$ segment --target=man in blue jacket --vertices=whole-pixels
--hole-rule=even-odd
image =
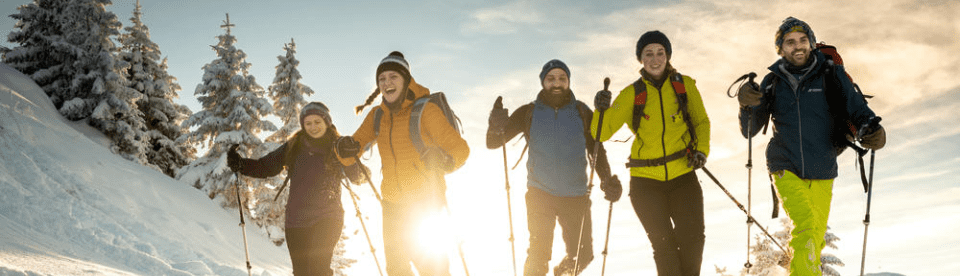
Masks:
[[[616,176],[612,176],[604,148],[600,146],[597,155],[594,155],[594,137],[590,136],[589,126],[593,113],[587,105],[576,99],[569,87],[570,71],[564,63],[557,59],[546,62],[540,74],[542,89],[534,102],[520,107],[510,117],[506,108],[502,108],[502,98],[498,98],[490,115],[487,136],[487,148],[492,149],[500,148],[508,140],[523,132],[529,144],[529,157],[527,161],[528,179],[526,199],[528,229],[530,233],[528,255],[524,267],[524,276],[546,276],[551,255],[555,225],[559,222],[566,250],[566,256],[554,270],[555,275],[577,275],[593,260],[591,216],[589,210],[591,202],[588,196],[588,159],[597,156],[596,170],[601,180],[601,188],[605,193],[607,200],[617,201],[622,193],[622,187]]]
[[[775,42],[780,59],[768,68],[772,72],[761,82],[759,91],[745,84],[739,94],[741,131],[745,138],[755,136],[771,116],[775,130],[766,151],[768,169],[774,177],[778,194],[782,200],[785,211],[794,223],[790,245],[794,252],[790,267],[791,275],[821,275],[820,262],[820,253],[825,245],[824,240],[832,195],[833,180],[838,176],[837,156],[838,152],[834,142],[836,129],[834,117],[847,118],[856,126],[862,126],[859,133],[861,146],[874,150],[882,148],[885,143],[885,130],[877,123],[871,124],[876,116],[846,74],[843,66],[828,61],[825,55],[815,48],[815,36],[809,25],[793,17],[787,17],[779,28],[775,37]]]

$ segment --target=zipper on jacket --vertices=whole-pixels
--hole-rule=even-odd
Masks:
[[[665,118],[663,98],[662,87],[659,87],[658,91],[660,106],[662,126],[661,139],[661,143],[663,155],[664,160],[667,156],[665,143],[666,125]],[[669,178],[668,168],[666,163],[664,163],[664,167],[665,175],[664,181],[667,181]]]
[[[800,103],[800,93],[799,95],[800,85],[797,89],[793,91],[795,95],[796,101],[798,119],[798,133],[800,141],[800,145],[799,146],[800,150],[801,168],[801,178],[805,178],[805,165],[803,145],[802,126],[802,119]]]
[[[554,133],[558,133],[558,129],[560,129],[559,122],[559,111],[560,107],[551,107],[555,110],[555,115],[553,123]],[[560,168],[562,164],[561,163],[560,158],[556,158],[556,162],[555,166],[556,168]]]
[[[398,163],[397,159],[398,160],[397,156],[395,152],[395,148],[392,137],[394,126],[394,119],[393,112],[390,112],[390,126],[388,134],[388,142],[390,146],[391,156],[392,154],[393,158],[394,165],[393,167],[394,171],[394,175],[398,175],[397,171]],[[402,185],[397,184],[399,190],[400,189],[402,192]],[[382,155],[381,158],[383,158]]]

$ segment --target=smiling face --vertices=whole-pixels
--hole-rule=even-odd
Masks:
[[[807,63],[810,56],[811,48],[808,36],[802,32],[790,32],[784,36],[782,45],[781,45],[779,54],[788,62],[795,66],[802,66]]]
[[[396,71],[388,70],[389,71],[384,71],[378,75],[377,80],[378,89],[388,103],[394,103],[399,99],[404,89],[404,85],[405,81],[402,75]]]
[[[667,60],[667,55],[664,46],[658,43],[651,43],[644,47],[641,53],[641,57],[640,61],[643,65],[643,70],[644,70],[655,78],[661,78],[666,68]]]
[[[560,68],[555,68],[547,72],[544,78],[542,84],[543,89],[551,94],[555,95],[559,95],[563,93],[569,89],[569,80],[567,75],[565,71]]]
[[[323,118],[319,115],[310,114],[303,118],[303,126],[304,130],[310,137],[315,138],[319,138],[323,136],[327,130],[328,127],[325,122]]]

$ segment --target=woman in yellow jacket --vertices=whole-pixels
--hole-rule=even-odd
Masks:
[[[657,30],[643,34],[639,39],[636,50],[637,58],[642,64],[641,77],[638,81],[622,90],[611,105],[611,95],[609,91],[599,91],[595,99],[596,110],[605,110],[600,141],[606,141],[623,126],[629,126],[636,136],[632,146],[629,162],[631,177],[629,194],[634,208],[650,240],[659,275],[699,275],[704,244],[703,194],[694,170],[703,166],[709,151],[710,125],[699,93],[692,78],[680,75],[669,62],[672,53],[671,44],[665,35]],[[591,130],[596,135],[600,112],[595,112]]]
[[[428,103],[423,107],[420,125],[420,136],[426,150],[422,153],[418,152],[411,139],[410,123],[414,100],[430,95],[430,90],[416,83],[410,74],[409,66],[402,53],[394,51],[382,60],[377,69],[377,88],[362,106],[357,107],[358,112],[373,102],[377,96],[382,94],[382,103],[371,110],[353,136],[345,136],[338,141],[337,150],[341,157],[360,157],[362,145],[378,144],[382,165],[383,180],[381,186],[382,193],[384,250],[388,275],[413,275],[410,266],[411,261],[421,275],[449,275],[448,262],[445,253],[432,255],[419,249],[416,243],[418,227],[427,216],[438,213],[445,205],[445,174],[452,172],[464,164],[469,154],[469,147],[456,129],[450,125],[438,106]],[[380,112],[379,126],[375,126],[376,114]]]

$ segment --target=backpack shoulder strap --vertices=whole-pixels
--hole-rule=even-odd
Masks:
[[[691,139],[688,143],[688,149],[695,149],[698,141],[695,128],[690,117],[688,106],[688,98],[683,80],[683,76],[679,73],[676,73],[670,76],[670,81],[677,97],[678,104],[678,108],[682,114],[689,134]]]
[[[632,84],[633,86],[635,96],[634,97],[634,102],[632,123],[631,127],[632,127],[635,134],[638,131],[639,125],[643,118],[649,119],[649,115],[644,114],[644,110],[646,102],[647,96],[646,84],[644,83],[642,77]]]
[[[577,110],[580,117],[582,119],[585,133],[589,134],[589,131],[592,120],[593,115],[593,111],[589,107],[587,104],[581,101],[577,100],[576,105]]]
[[[779,78],[775,76],[773,72],[768,72],[761,81],[761,85],[764,84],[767,86],[761,87],[761,92],[766,96],[770,97],[765,104],[767,105],[768,110],[772,110],[771,108],[774,104],[775,98],[775,88],[779,79]],[[762,132],[765,136],[769,123],[769,118],[763,122],[763,128]]]
[[[425,147],[422,138],[420,134],[421,126],[421,120],[424,107],[427,103],[431,101],[433,93],[431,96],[428,96],[417,99],[414,103],[412,107],[411,116],[409,122],[409,127],[410,137],[411,141],[418,153],[422,154],[425,150]]]
[[[427,96],[419,98],[415,101],[412,107],[409,129],[411,141],[420,154],[425,151],[425,146],[420,134],[421,130],[421,124],[424,108],[428,103],[432,103],[438,107],[449,124],[458,132],[462,132],[459,119],[450,107],[443,92],[436,92]]]
[[[380,126],[383,115],[383,109],[379,107],[376,107],[373,112],[374,112],[374,122],[373,120],[374,136],[375,138],[379,136]]]

